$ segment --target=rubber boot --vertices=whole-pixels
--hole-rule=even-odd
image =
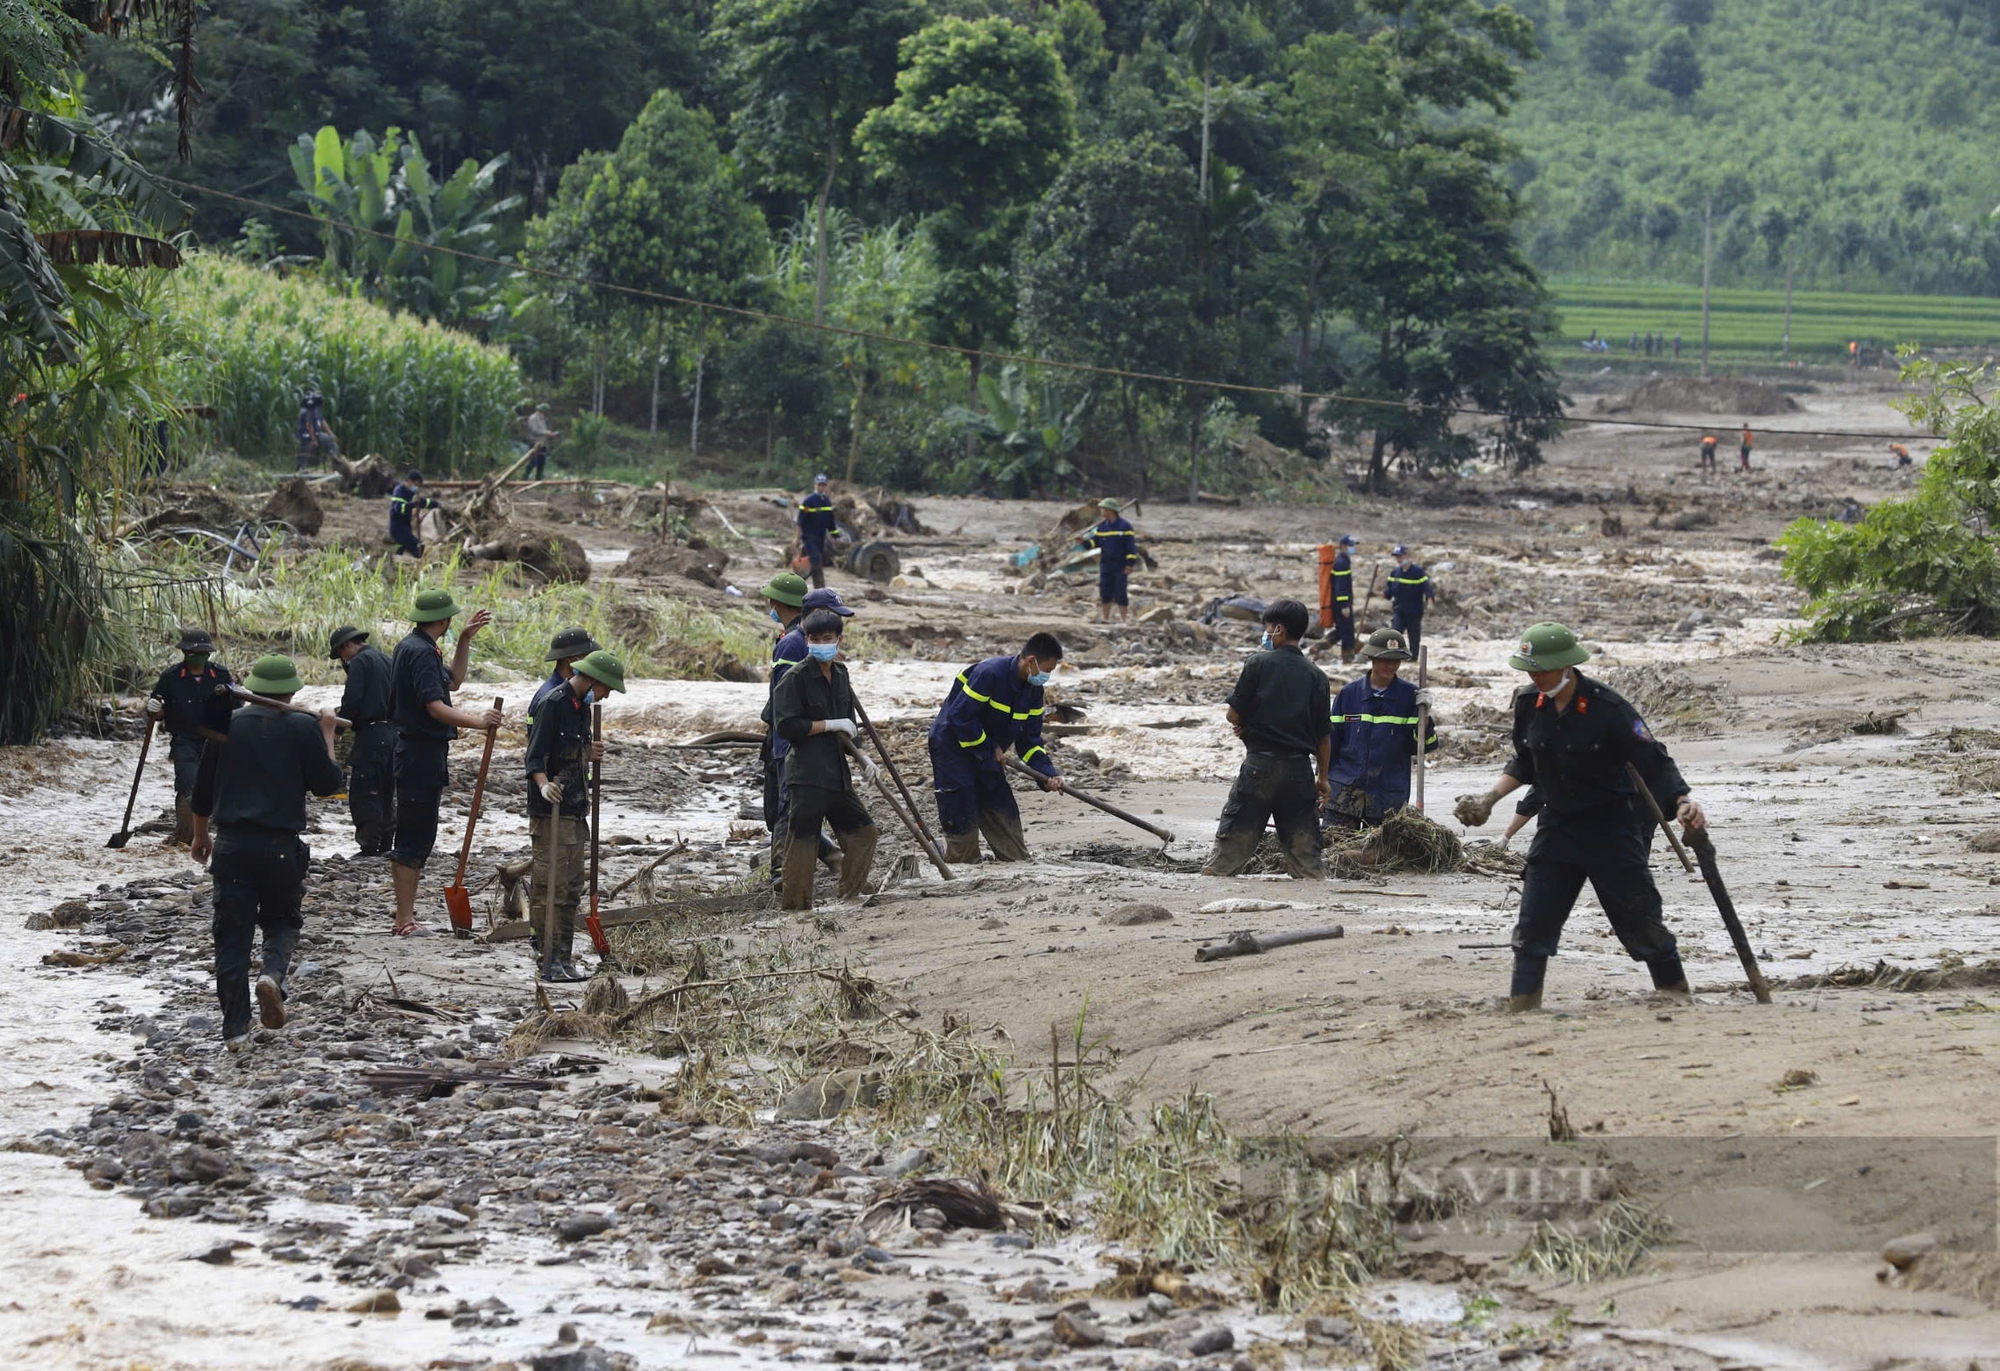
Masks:
[[[995,861],[1006,862],[1030,861],[1019,817],[989,810],[980,812],[977,821],[980,834],[985,838],[987,847]]]
[[[1546,957],[1516,952],[1507,1008],[1510,1013],[1532,1012],[1541,1009],[1547,961]]]
[[[1210,856],[1200,872],[1204,875],[1229,877],[1239,874],[1254,858],[1262,833],[1231,832],[1218,835]]]
[[[169,840],[169,844],[184,847],[191,846],[193,838],[193,816],[190,796],[177,795],[175,801],[175,825]]]
[[[793,838],[786,851],[781,885],[780,908],[789,911],[810,911],[813,906],[813,891],[816,872],[816,842],[814,838]]]
[[[1308,828],[1304,831],[1293,834],[1290,843],[1280,845],[1281,860],[1288,875],[1295,879],[1324,880],[1325,872],[1322,843],[1316,828]]]
[[[842,835],[844,847],[839,873],[839,893],[842,898],[854,898],[864,892],[872,866],[879,838],[879,829],[873,824]]]
[[[945,836],[945,859],[948,865],[977,865],[981,860],[981,849],[977,832],[954,834],[947,832]]]
[[[1648,962],[1648,967],[1657,994],[1677,997],[1692,1001],[1692,991],[1677,951],[1671,951]]]

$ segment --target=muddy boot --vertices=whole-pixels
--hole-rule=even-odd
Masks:
[[[839,895],[843,898],[854,898],[863,893],[870,873],[879,838],[879,829],[872,825],[841,835],[844,846],[839,873]]]
[[[996,811],[981,811],[978,816],[978,828],[994,861],[1008,862],[1027,861],[1031,859],[1018,815],[1009,815]]]
[[[184,847],[191,846],[193,838],[193,817],[190,796],[177,795],[175,801],[175,821],[172,833],[167,841],[172,845]]]
[[[786,850],[781,887],[780,908],[790,911],[810,911],[813,906],[813,893],[816,874],[816,840],[809,838],[794,838]]]
[[[1326,875],[1321,845],[1317,831],[1310,828],[1303,832],[1294,834],[1289,842],[1280,846],[1281,859],[1288,875],[1296,879],[1324,880]]]
[[[1677,951],[1673,951],[1648,961],[1648,968],[1655,987],[1655,996],[1678,999],[1684,1002],[1692,1003],[1692,991]]]
[[[981,860],[981,851],[978,834],[974,832],[962,834],[945,833],[945,859],[948,865],[977,865]]]
[[[1218,835],[1211,854],[1200,874],[1214,876],[1234,876],[1241,872],[1254,857],[1261,838],[1261,833],[1232,832]]]
[[[1547,961],[1546,957],[1516,952],[1507,1008],[1509,1013],[1523,1013],[1541,1009]]]

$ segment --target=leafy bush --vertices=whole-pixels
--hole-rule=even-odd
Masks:
[[[376,303],[346,298],[306,278],[277,276],[212,254],[195,254],[175,277],[164,308],[188,337],[191,350],[178,362],[178,395],[186,401],[205,401],[216,408],[215,437],[244,456],[291,459],[299,394],[310,385],[325,393],[327,416],[348,453],[377,452],[398,462],[455,469],[462,461],[483,462],[503,449],[512,431],[512,412],[522,393],[519,375],[508,353],[449,330],[390,312]]]

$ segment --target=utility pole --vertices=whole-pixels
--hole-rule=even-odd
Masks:
[[[1700,364],[1700,377],[1706,379],[1709,375],[1710,322],[1711,271],[1712,265],[1712,195],[1704,199],[1702,330]]]

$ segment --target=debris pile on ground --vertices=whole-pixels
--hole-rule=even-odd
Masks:
[[[264,521],[286,523],[303,535],[316,536],[324,524],[324,512],[309,482],[302,476],[295,476],[279,484],[266,500],[257,516]]]
[[[1990,959],[1971,966],[1958,956],[1945,956],[1932,968],[1902,968],[1878,960],[1873,967],[1843,967],[1829,972],[1802,976],[1781,984],[1787,989],[1864,988],[1904,992],[1992,988],[2000,985],[2000,959]]]
[[[641,578],[676,577],[687,579],[713,589],[722,589],[727,583],[725,575],[730,558],[719,549],[668,542],[651,542],[635,548],[619,570],[623,575]]]
[[[1392,812],[1379,827],[1348,836],[1328,849],[1326,859],[1330,872],[1344,878],[1401,873],[1435,874],[1460,870],[1466,863],[1465,850],[1457,837],[1413,808],[1407,807]]]
[[[1728,717],[1734,700],[1726,685],[1697,682],[1688,671],[1674,663],[1658,662],[1615,668],[1603,674],[1602,681],[1629,701],[1654,732],[1659,733],[1677,726],[1682,728]]]
[[[890,533],[898,533],[911,536],[935,536],[935,530],[923,524],[913,501],[890,495],[878,488],[871,497],[845,491],[834,498],[835,519],[859,538],[864,540]]]
[[[333,454],[331,464],[341,477],[341,484],[350,493],[361,499],[379,498],[387,495],[403,474],[377,454],[367,454],[355,461]]]
[[[127,535],[180,527],[197,527],[232,535],[251,517],[246,508],[211,485],[168,488],[157,494],[158,508],[124,529]]]
[[[1597,413],[1611,415],[1642,413],[1697,413],[1712,416],[1720,429],[1742,418],[1797,412],[1800,407],[1792,397],[1777,386],[1748,379],[1719,377],[1705,379],[1682,376],[1663,376],[1651,378],[1626,395],[1601,397],[1594,407]],[[1716,436],[1727,447],[1735,435],[1721,431]]]
[[[547,525],[526,521],[515,521],[507,524],[495,534],[469,547],[468,551],[475,559],[517,564],[544,581],[586,581],[589,577],[589,564],[583,548],[576,539]]]

